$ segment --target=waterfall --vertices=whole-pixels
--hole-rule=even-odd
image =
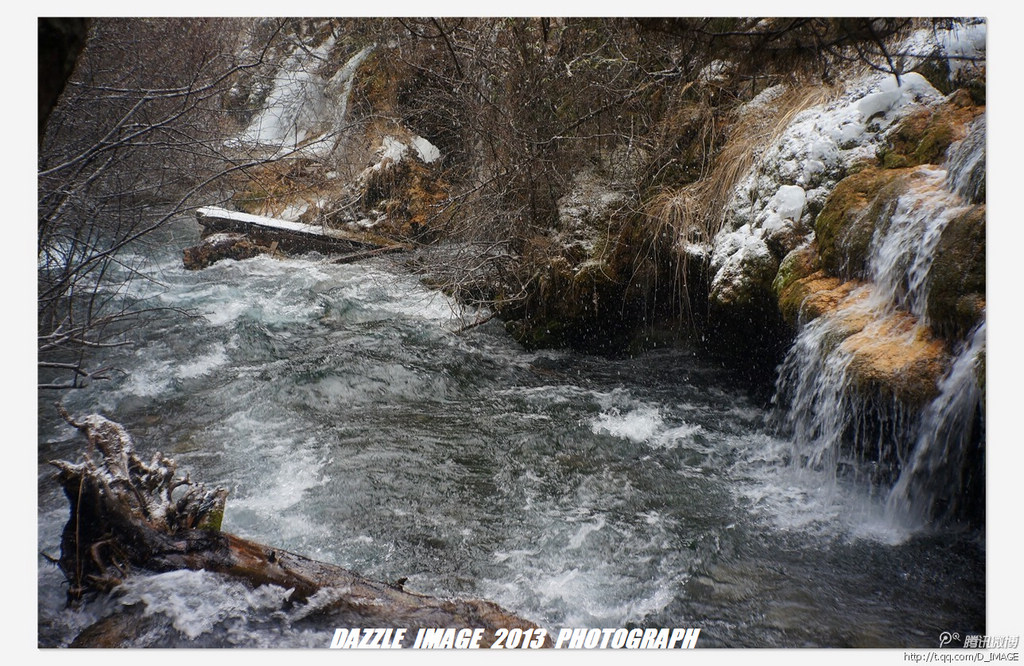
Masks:
[[[943,232],[951,222],[971,209],[972,201],[984,200],[984,115],[974,122],[966,138],[951,147],[945,167],[919,167],[905,176],[902,190],[884,205],[867,206],[863,215],[875,215],[867,263],[858,276],[867,280],[841,294],[835,307],[804,324],[779,369],[775,398],[777,427],[792,438],[791,463],[825,473],[833,484],[840,477],[888,493],[887,512],[894,521],[920,528],[931,522],[975,521],[983,510],[983,388],[978,369],[982,368],[985,340],[984,320],[943,358],[951,358],[933,393],[918,403],[865,384],[854,372],[859,354],[867,349],[872,359],[891,360],[898,369],[902,356],[923,340],[937,341],[929,323],[928,300],[933,280],[932,269]]]
[[[861,319],[876,314],[878,306],[867,285],[851,293],[844,308],[816,319],[804,326],[781,366],[776,384],[775,403],[782,408],[775,416],[777,427],[791,435],[793,444],[791,462],[824,473],[834,482],[839,476],[874,485],[892,483],[908,453],[907,441],[912,437],[911,415],[906,405],[897,400],[880,397],[865,398],[854,390],[850,367],[854,359],[854,350],[843,342]],[[876,323],[864,328],[867,333],[881,325]],[[904,335],[911,340],[916,333],[913,328]]]
[[[297,49],[281,63],[273,79],[273,87],[262,109],[252,120],[244,132],[228,144],[279,149],[283,153],[297,150],[307,142],[312,141],[303,154],[312,157],[327,157],[337,145],[337,139],[324,140],[324,134],[338,131],[346,121],[355,75],[360,65],[373,50],[373,46],[368,46],[355,53],[328,81],[316,73],[318,63],[325,60],[334,47],[334,40],[330,40],[310,51]]]
[[[948,175],[947,187],[972,203],[985,203],[986,135],[986,115],[982,114],[972,124],[965,138],[950,147],[947,161]]]
[[[889,494],[887,503],[890,514],[913,526],[922,526],[933,520],[957,520],[960,516],[981,514],[984,506],[976,506],[971,498],[976,497],[983,503],[984,471],[982,442],[984,438],[984,390],[979,379],[979,369],[983,368],[986,339],[986,327],[983,321],[961,346],[948,373],[940,382],[940,395],[928,405],[922,417],[913,456]]]
[[[947,171],[939,169],[919,169],[906,192],[896,200],[887,227],[881,222],[872,242],[867,276],[874,286],[873,292],[877,311],[882,314],[893,307],[907,311],[926,322],[925,306],[928,294],[930,268],[935,255],[935,248],[946,225],[953,219],[965,211],[967,207],[959,196],[942,188],[947,179]]]

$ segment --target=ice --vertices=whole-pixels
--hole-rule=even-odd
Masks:
[[[373,46],[366,47],[351,57],[336,74],[326,81],[316,73],[320,63],[328,59],[335,42],[332,37],[316,48],[308,51],[298,48],[283,61],[275,74],[270,92],[261,110],[237,139],[229,141],[228,145],[258,146],[288,151],[296,150],[309,140],[323,136],[344,125],[355,74],[360,64],[372,50]],[[318,141],[305,147],[313,155],[322,157],[333,149],[335,141]]]
[[[984,58],[986,50],[987,26],[984,22],[975,24],[954,26],[951,30],[941,32],[939,38],[945,54],[953,57],[949,62],[951,74],[955,74],[961,69],[968,66],[970,61],[961,58]]]

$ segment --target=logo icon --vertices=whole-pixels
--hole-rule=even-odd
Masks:
[[[948,632],[942,632],[939,637],[939,648],[943,647],[955,640],[959,641],[960,637],[958,633],[953,633],[946,631]]]

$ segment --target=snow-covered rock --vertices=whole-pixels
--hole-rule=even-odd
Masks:
[[[769,236],[778,242],[778,251],[787,252],[803,242],[800,230],[812,228],[814,218],[837,183],[856,162],[873,159],[877,148],[885,139],[886,131],[912,111],[941,101],[944,97],[920,75],[911,73],[901,77],[898,84],[894,76],[872,74],[854,81],[838,99],[808,109],[796,115],[792,122],[764,152],[734,189],[726,210],[724,229],[715,240],[714,256],[718,258],[712,283],[712,294],[731,293],[750,280],[742,275],[744,266],[761,270],[762,264],[750,260],[751,239],[757,239],[766,250]],[[765,91],[749,113],[778,98],[778,93]],[[728,264],[729,271],[720,270]]]

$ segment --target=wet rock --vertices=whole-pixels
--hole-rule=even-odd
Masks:
[[[982,205],[972,207],[950,221],[942,231],[930,272],[931,283],[927,301],[927,316],[931,325],[940,335],[957,340],[963,339],[985,317],[986,267],[986,207]]]
[[[938,382],[949,361],[945,345],[911,315],[904,313],[894,313],[882,319],[870,322],[859,331],[846,338],[841,345],[842,350],[853,355],[847,370],[854,388],[862,393],[894,398],[903,404],[921,406],[938,394]]]
[[[791,252],[807,242],[811,230],[805,227],[800,223],[789,219],[785,219],[773,224],[765,226],[765,241],[774,256],[779,259],[783,259]]]
[[[794,328],[836,309],[850,294],[857,285],[853,282],[845,282],[838,278],[827,275],[824,271],[816,271],[810,275],[793,281],[779,291],[779,309],[787,323]]]
[[[885,169],[867,168],[842,180],[835,188],[815,222],[815,230],[822,266],[828,273],[847,279],[864,277],[872,239],[877,230],[886,228],[895,209],[897,199],[906,189],[905,179],[912,169]]]
[[[946,343],[910,313],[878,308],[872,301],[872,284],[853,281],[843,281],[819,271],[809,276],[796,280],[783,290],[780,300],[780,308],[788,323],[795,327],[823,316],[828,319],[825,349],[829,351],[838,347],[840,352],[851,357],[847,369],[851,389],[870,399],[894,399],[904,405],[919,406],[937,394],[939,380],[949,361]]]

